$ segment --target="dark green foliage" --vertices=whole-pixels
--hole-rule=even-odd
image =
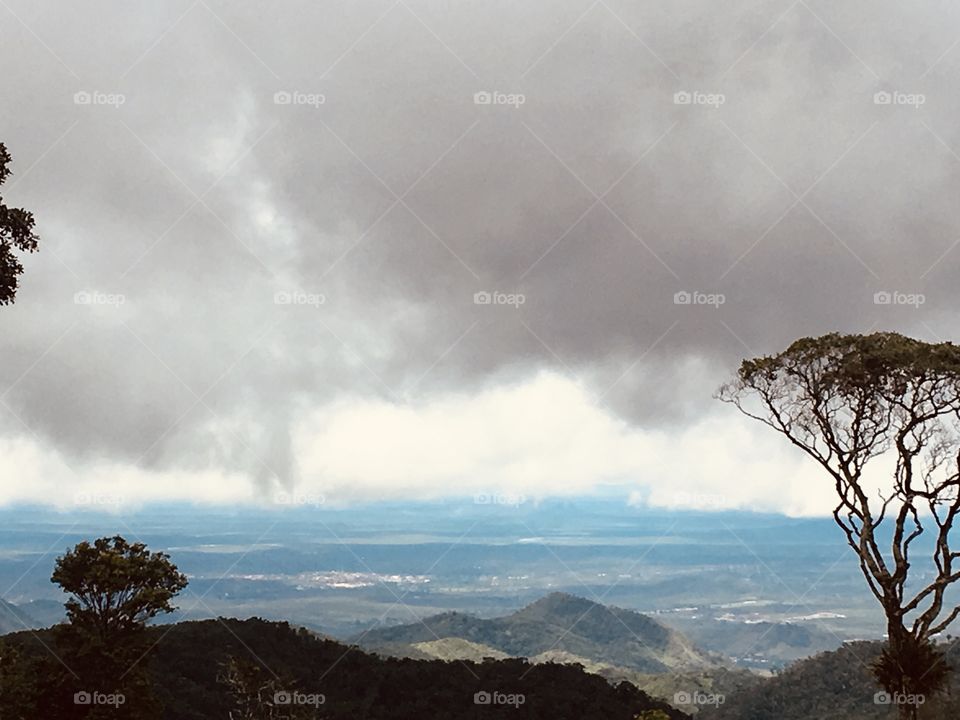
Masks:
[[[897,717],[894,705],[874,702],[878,692],[870,667],[880,658],[884,645],[878,642],[857,642],[848,644],[836,651],[824,653],[796,663],[778,675],[751,689],[749,693],[728,695],[725,704],[718,709],[699,716],[703,720],[884,720]],[[951,672],[948,679],[948,693],[929,696],[920,708],[919,716],[924,720],[956,720],[960,715],[960,678]],[[944,648],[948,662],[956,667],[960,661],[960,648],[951,645]]]
[[[152,553],[141,543],[129,544],[123,537],[117,536],[80,543],[57,560],[51,580],[71,596],[66,603],[68,622],[54,627],[49,633],[52,642],[46,643],[39,673],[46,685],[38,700],[38,708],[46,718],[102,718],[147,720],[160,717],[160,708],[155,700],[147,670],[148,655],[154,643],[146,632],[146,623],[158,614],[173,611],[171,600],[188,582],[164,553]],[[78,704],[77,693],[118,697],[123,702]]]
[[[802,338],[793,343],[784,351],[776,355],[742,361],[738,376],[743,382],[752,383],[761,378],[769,381],[779,374],[796,375],[813,366],[818,368],[817,379],[824,390],[836,391],[843,394],[860,393],[865,389],[883,390],[891,394],[903,394],[907,380],[945,376],[960,379],[960,348],[950,343],[929,344],[896,333],[882,332],[869,335],[844,335],[833,333],[814,338]]]
[[[38,238],[33,231],[35,222],[32,213],[21,208],[7,207],[0,195],[0,305],[10,304],[14,301],[19,284],[18,280],[23,271],[23,267],[16,255],[15,250],[31,253],[38,249]],[[0,142],[0,186],[13,173],[9,166],[12,158],[4,144]]]
[[[532,666],[520,659],[478,663],[384,659],[289,626],[256,619],[242,621],[225,619],[147,628],[147,640],[158,643],[151,654],[150,669],[156,694],[164,709],[163,720],[228,720],[230,710],[237,711],[236,695],[224,681],[224,670],[232,659],[242,659],[248,673],[252,664],[261,668],[253,679],[254,683],[273,680],[285,690],[325,696],[318,716],[332,720],[407,720],[418,718],[445,720],[542,718],[552,720],[632,720],[646,710],[660,710],[671,720],[682,720],[688,716],[648,696],[627,682],[614,687],[599,676],[587,674],[577,667],[552,664]],[[525,702],[519,706],[475,705],[474,694],[483,690],[524,694]],[[37,658],[46,651],[30,633],[18,633],[7,638]],[[49,639],[50,631],[40,631],[41,638]]]
[[[871,667],[880,685],[892,693],[907,692],[931,696],[947,683],[951,670],[942,650],[928,641],[919,641],[907,634],[901,644],[894,652],[889,645],[885,646]]]
[[[36,715],[36,702],[39,692],[36,673],[38,662],[23,657],[23,653],[14,645],[7,644],[0,638],[0,718],[7,720],[32,720]]]
[[[158,614],[172,612],[171,599],[187,585],[187,578],[170,562],[168,554],[152,553],[141,543],[129,544],[121,535],[110,538],[98,538],[93,544],[83,541],[58,559],[51,580],[72,596],[65,604],[70,625],[104,645],[109,645],[128,635],[141,631],[147,622]]]

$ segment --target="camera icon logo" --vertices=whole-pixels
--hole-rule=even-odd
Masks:
[[[92,704],[93,697],[89,692],[85,691],[79,691],[74,694],[73,698],[74,704],[79,705],[88,705]]]
[[[689,692],[683,691],[679,691],[674,694],[674,703],[677,705],[687,705],[691,704],[693,700]]]
[[[474,694],[474,704],[479,705],[490,705],[492,702],[492,697],[490,693],[486,691],[480,691]]]
[[[687,305],[691,304],[692,300],[692,294],[687,291],[680,291],[675,293],[673,298],[674,304],[679,305]]]
[[[80,91],[75,93],[73,97],[74,103],[78,105],[87,105],[91,104],[92,100],[92,94],[86,91]]]
[[[690,92],[684,91],[679,91],[674,93],[673,100],[674,104],[679,105],[688,105],[692,103],[692,96]]]
[[[273,95],[274,104],[279,105],[290,105],[292,101],[292,93],[285,91],[278,91]]]
[[[884,691],[881,691],[874,694],[873,702],[877,705],[887,705],[891,704],[892,700],[890,694]]]
[[[481,305],[488,305],[492,303],[492,296],[490,292],[485,291],[481,291],[474,294],[474,304]]]
[[[888,105],[892,104],[893,96],[890,92],[886,91],[879,91],[874,94],[873,100],[876,105]]]
[[[276,691],[273,699],[275,705],[289,705],[293,702],[293,697],[291,693],[286,691]]]
[[[888,305],[892,303],[892,294],[887,291],[879,291],[874,294],[874,304],[879,305]]]
[[[493,101],[493,97],[491,93],[486,91],[475,92],[474,97],[474,104],[479,105],[491,105]]]

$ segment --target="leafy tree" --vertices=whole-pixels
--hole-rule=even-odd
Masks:
[[[0,305],[10,304],[14,301],[18,287],[18,279],[23,271],[23,267],[13,250],[31,253],[37,251],[39,238],[34,234],[34,218],[31,212],[21,208],[11,208],[4,204],[2,196],[0,196]],[[12,173],[9,167],[12,158],[4,144],[0,142],[0,186]]]
[[[187,580],[164,553],[150,552],[143,543],[130,544],[121,536],[80,543],[57,560],[51,580],[71,596],[65,604],[69,623],[56,627],[57,647],[70,674],[61,673],[55,700],[63,705],[75,704],[72,697],[75,692],[122,694],[123,702],[117,707],[91,707],[86,715],[67,714],[71,717],[151,718],[160,716],[151,691],[144,660],[150,649],[145,636],[147,622],[159,614],[174,610],[171,601],[187,584]]]
[[[790,442],[815,460],[832,480],[838,500],[832,515],[855,553],[868,586],[885,612],[888,636],[887,647],[873,668],[876,679],[887,692],[908,695],[929,694],[944,686],[948,671],[941,652],[931,641],[960,614],[960,607],[947,608],[944,598],[949,587],[960,578],[960,570],[954,564],[960,553],[951,549],[951,531],[960,507],[960,349],[949,343],[929,344],[893,333],[862,335],[833,334],[798,340],[780,354],[743,361],[734,380],[721,388],[718,397],[784,435]],[[933,540],[929,561],[933,579],[916,584],[923,571],[911,573],[913,544],[927,531]],[[864,474],[868,462],[882,458],[892,460],[892,479],[876,489]],[[900,718],[916,718],[916,704],[899,703]]]
[[[148,621],[160,613],[168,613],[174,610],[170,600],[188,584],[186,578],[169,559],[168,555],[158,552],[150,553],[143,543],[129,544],[122,536],[98,538],[92,545],[84,540],[57,560],[51,580],[72,596],[65,604],[70,623],[107,645],[126,635],[142,630]]]

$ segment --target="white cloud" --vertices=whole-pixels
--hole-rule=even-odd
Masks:
[[[292,444],[300,479],[293,488],[258,491],[254,478],[215,470],[150,471],[116,463],[91,462],[69,468],[57,453],[24,438],[0,442],[0,475],[23,480],[0,487],[0,504],[34,502],[63,508],[91,504],[103,509],[134,507],[150,502],[181,501],[204,503],[274,503],[281,491],[337,505],[381,499],[426,499],[496,492],[534,498],[588,494],[610,485],[632,492],[630,501],[668,508],[751,509],[800,515],[823,514],[831,508],[832,489],[825,476],[772,432],[739,417],[732,409],[719,405],[715,413],[682,430],[646,430],[631,426],[595,402],[585,387],[557,374],[543,373],[524,382],[491,388],[474,395],[452,394],[421,403],[401,406],[385,401],[344,399],[311,412],[297,425]]]

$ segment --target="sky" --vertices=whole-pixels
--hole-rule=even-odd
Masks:
[[[13,175],[0,190],[5,202],[34,211],[42,250],[27,258],[17,303],[0,311],[0,504],[41,503],[63,508],[175,501],[210,503],[355,502],[500,493],[532,499],[623,488],[625,497],[655,506],[737,508],[814,515],[830,510],[831,489],[811,462],[713,397],[744,358],[780,351],[796,338],[831,332],[899,331],[931,342],[956,338],[960,231],[960,7],[948,2],[738,0],[482,2],[408,0],[262,3],[191,0],[70,3],[4,0],[0,2],[0,137],[14,157]]]

